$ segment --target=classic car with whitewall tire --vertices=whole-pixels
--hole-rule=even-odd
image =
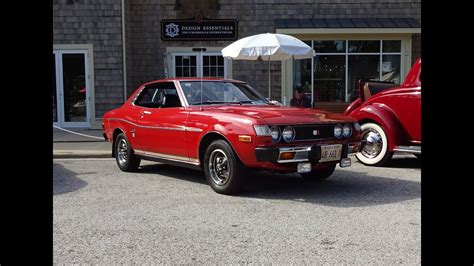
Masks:
[[[334,172],[336,166],[347,167],[351,165],[349,154],[358,152],[361,145],[360,127],[354,119],[347,115],[332,113],[320,110],[295,108],[273,104],[263,97],[260,93],[244,82],[235,80],[207,78],[178,78],[154,81],[141,85],[121,107],[110,111],[104,115],[102,124],[105,139],[113,144],[112,155],[116,160],[119,168],[124,171],[138,171],[141,160],[149,160],[203,170],[209,184],[216,193],[229,194],[237,194],[244,184],[250,169],[261,169],[286,173],[300,173],[304,179],[319,180],[327,178]]]
[[[395,152],[400,152],[411,153],[421,159],[421,58],[418,58],[401,85],[397,85],[383,82],[359,81],[359,98],[349,105],[344,114],[349,115],[358,121],[361,127],[362,145],[360,152],[356,153],[356,158],[365,165],[372,166],[381,166],[390,160]]]

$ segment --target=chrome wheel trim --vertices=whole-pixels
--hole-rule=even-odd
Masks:
[[[127,163],[128,159],[128,147],[127,142],[123,137],[117,144],[117,158],[120,165],[124,165]]]
[[[372,128],[369,128],[363,132],[363,136],[362,139],[366,141],[360,153],[365,157],[371,159],[372,159],[378,156],[381,152],[383,148],[384,143],[382,137],[378,131]]]
[[[209,158],[208,169],[212,180],[214,183],[221,186],[226,184],[228,182],[230,174],[230,166],[228,158],[224,151],[220,149],[216,149],[211,152]]]

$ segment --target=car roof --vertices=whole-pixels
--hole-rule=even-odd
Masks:
[[[226,82],[241,83],[245,83],[245,82],[237,80],[232,79],[216,78],[210,78],[186,77],[182,77],[180,78],[169,78],[156,80],[144,83],[140,86],[144,86],[156,83],[164,82],[181,81],[211,81]]]

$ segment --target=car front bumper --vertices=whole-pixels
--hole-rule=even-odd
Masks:
[[[258,162],[267,162],[280,164],[293,163],[307,162],[314,163],[319,163],[321,159],[321,147],[326,145],[324,144],[315,144],[313,145],[307,145],[288,147],[259,147],[255,148],[255,155]],[[342,144],[341,159],[347,158],[349,153],[355,153],[359,151],[361,146],[361,142],[356,142],[354,143]],[[294,153],[294,157],[290,159],[281,158],[283,153]],[[341,160],[336,160],[332,162],[337,162]]]

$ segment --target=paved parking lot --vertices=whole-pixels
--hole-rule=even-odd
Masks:
[[[397,263],[420,264],[420,162],[411,155],[394,156],[389,166],[381,168],[367,167],[353,161],[353,166],[345,169],[337,168],[333,176],[321,183],[308,184],[296,175],[280,175],[256,174],[251,177],[243,193],[238,196],[226,196],[215,193],[205,182],[204,176],[201,172],[150,162],[142,162],[142,167],[137,174],[120,172],[113,159],[59,159],[53,161],[54,173],[54,237],[54,263],[217,263],[256,263],[299,264],[303,263],[354,264],[392,264]]]

